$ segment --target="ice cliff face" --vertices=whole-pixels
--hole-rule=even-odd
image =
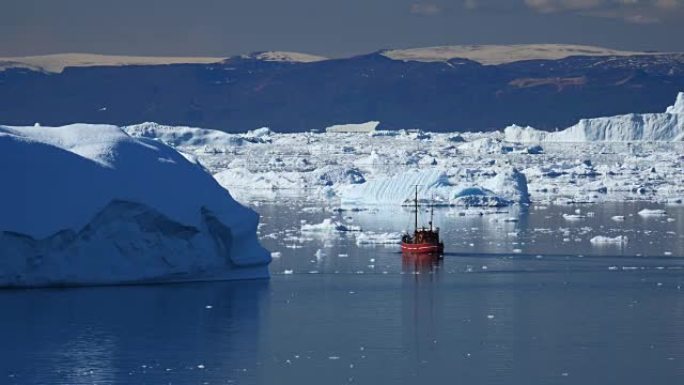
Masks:
[[[134,139],[115,126],[77,124],[63,127],[0,127],[0,176],[4,182],[0,202],[0,286],[32,286],[131,283],[137,282],[268,277],[269,253],[259,245],[256,236],[257,214],[239,204],[205,171],[159,141],[142,138]]]
[[[603,141],[679,141],[684,140],[684,93],[679,93],[674,105],[667,108],[666,113],[631,114],[580,120],[577,124],[559,132],[546,132],[529,127],[522,127],[514,125],[507,127],[504,132],[506,141],[513,142],[580,142]]]
[[[680,92],[677,97],[674,105],[670,106],[666,109],[666,113],[671,114],[684,114],[684,92]]]
[[[344,185],[340,189],[340,198],[343,205],[355,206],[360,205],[412,204],[415,194],[415,186],[418,186],[418,195],[423,200],[432,199],[434,204],[454,206],[487,206],[491,207],[506,206],[517,203],[529,204],[529,194],[527,188],[527,181],[525,175],[511,167],[493,168],[489,176],[477,176],[477,182],[468,179],[466,170],[433,168],[420,170],[411,170],[397,175],[378,178],[361,184]]]

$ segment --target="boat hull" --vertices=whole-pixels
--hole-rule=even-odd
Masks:
[[[425,243],[419,243],[415,244],[411,243],[402,243],[401,246],[402,252],[414,253],[419,254],[442,254],[444,247],[442,243],[437,244]]]

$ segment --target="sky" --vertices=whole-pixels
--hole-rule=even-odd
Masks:
[[[0,0],[0,56],[20,56],[70,52],[154,56],[229,56],[258,51],[281,50],[302,52],[331,57],[343,57],[385,49],[457,44],[509,44],[550,43],[583,44],[629,50],[684,51],[684,0],[350,0]]]

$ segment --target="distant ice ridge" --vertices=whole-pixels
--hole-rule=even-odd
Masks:
[[[0,176],[4,182],[0,197],[0,286],[29,286],[74,285],[200,280],[259,278],[268,276],[269,252],[260,246],[256,236],[257,214],[236,202],[202,167],[189,161],[175,150],[155,140],[130,137],[119,126],[75,124],[61,127],[0,127]]]
[[[679,92],[674,105],[667,108],[665,113],[631,114],[580,120],[577,124],[559,132],[547,132],[528,127],[513,125],[505,128],[504,133],[506,142],[580,142],[603,141],[684,141],[684,92]]]

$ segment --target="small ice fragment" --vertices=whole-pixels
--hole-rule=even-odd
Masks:
[[[202,364],[200,364],[196,366],[198,367],[196,368],[200,369],[204,369],[206,367]]]
[[[329,356],[329,358],[328,356],[329,360],[338,360],[341,358],[338,356]]]
[[[637,213],[642,216],[662,216],[666,215],[666,214],[665,210],[659,209],[643,209]]]
[[[627,243],[628,241],[628,237],[626,236],[620,236],[612,237],[598,235],[590,239],[590,243],[597,245],[608,244],[612,244],[623,245]]]
[[[625,220],[625,216],[617,215],[619,216],[613,216],[610,218],[614,221],[618,221],[617,222],[623,221]]]
[[[283,274],[289,275],[293,274],[293,270],[287,270],[287,269],[283,271]]]
[[[280,258],[281,256],[281,252],[272,252],[271,254],[271,258],[276,259],[276,258]]]
[[[490,319],[494,319],[494,315],[490,314],[486,316],[488,317],[486,318]]]
[[[205,309],[211,309],[214,307],[211,305],[207,305],[206,304]]]
[[[563,214],[563,218],[566,220],[571,221],[577,221],[585,218],[585,216],[584,215],[576,214]]]

